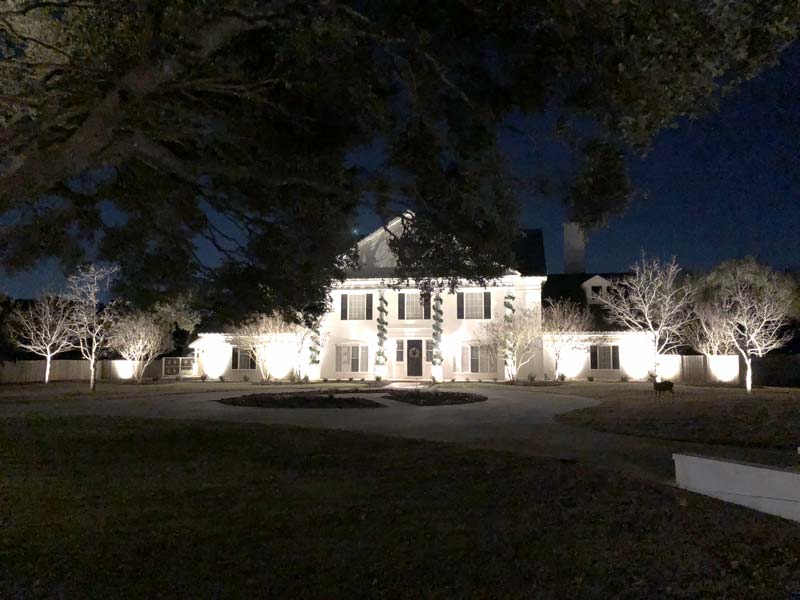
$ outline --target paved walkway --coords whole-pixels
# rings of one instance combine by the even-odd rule
[[[228,406],[216,401],[222,398],[242,396],[241,391],[172,394],[153,398],[140,397],[46,401],[24,403],[0,402],[0,417],[36,414],[48,416],[76,416],[81,415],[213,420],[350,430],[456,443],[581,462],[597,467],[620,470],[632,475],[662,482],[673,482],[672,453],[680,451],[741,458],[743,449],[676,442],[605,433],[560,424],[553,419],[558,414],[593,405],[599,401],[587,398],[548,393],[531,388],[472,388],[465,386],[464,390],[484,394],[489,398],[486,402],[448,406],[421,407],[397,402],[373,393],[366,396],[386,406],[380,409],[271,409]],[[753,449],[747,459],[766,463],[779,461],[773,451]],[[282,387],[280,392],[289,392],[289,388]]]

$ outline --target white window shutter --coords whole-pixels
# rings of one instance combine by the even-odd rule
[[[360,346],[360,361],[359,372],[365,372],[369,370],[368,363],[368,346]]]

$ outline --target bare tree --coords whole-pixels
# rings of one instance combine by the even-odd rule
[[[695,301],[694,308],[694,318],[688,325],[686,329],[686,341],[696,350],[707,356],[732,354],[737,351],[729,334],[729,327],[722,308],[715,298],[698,296]]]
[[[656,258],[648,259],[643,252],[640,261],[631,266],[633,274],[620,280],[613,281],[606,293],[600,297],[610,321],[630,330],[645,333],[653,346],[653,373],[658,374],[658,355],[670,353],[684,343],[687,327],[693,318],[691,307],[695,293],[693,286],[687,281],[680,278],[681,269],[674,258],[665,263]]]
[[[730,343],[746,363],[746,388],[749,393],[752,389],[752,357],[762,357],[772,350],[782,347],[792,338],[788,330],[789,316],[796,291],[794,281],[749,258],[720,264],[706,279],[706,292],[711,297],[708,310],[727,336]]]
[[[117,267],[98,267],[93,264],[79,268],[76,273],[68,278],[65,296],[71,307],[70,330],[82,355],[90,363],[90,391],[95,391],[96,383],[96,363],[101,352],[107,347],[111,326],[115,319],[116,313],[114,304],[103,305],[101,296],[108,290],[109,283],[117,271]]]
[[[270,347],[280,339],[289,339],[296,345],[298,360],[306,338],[312,332],[301,325],[290,322],[277,315],[258,314],[242,323],[234,332],[234,342],[240,349],[249,353],[255,360],[263,381],[270,378]]]
[[[555,302],[549,301],[543,312],[543,330],[551,335],[549,339],[549,344],[553,351],[554,363],[554,379],[558,377],[558,369],[561,356],[566,352],[581,347],[582,336],[593,328],[593,319],[586,307],[569,300],[559,300]]]
[[[499,316],[483,324],[478,331],[478,339],[481,345],[489,346],[496,355],[503,355],[505,363],[506,374],[511,381],[516,380],[519,370],[532,361],[536,354],[542,334],[541,317],[538,310],[530,308],[521,308],[517,309],[513,308],[503,316]]]
[[[31,304],[25,307],[16,307],[11,314],[10,323],[10,332],[18,346],[45,358],[46,362],[44,380],[45,384],[49,383],[52,358],[59,353],[75,348],[73,335],[70,327],[70,323],[72,314],[70,304],[61,297],[51,294],[45,294]]]
[[[171,350],[173,346],[171,333],[172,329],[157,314],[140,311],[134,311],[119,317],[113,325],[109,341],[110,347],[126,359],[132,362],[134,379],[141,384],[146,367],[158,356]]]

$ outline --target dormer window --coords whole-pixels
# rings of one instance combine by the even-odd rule
[[[603,287],[601,286],[591,286],[591,300],[595,301],[599,301],[601,299],[603,292]]]

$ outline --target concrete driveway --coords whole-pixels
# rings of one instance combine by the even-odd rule
[[[155,398],[131,397],[49,401],[44,400],[30,403],[0,403],[0,415],[36,414],[58,416],[93,415],[156,418],[201,419],[352,430],[438,439],[450,432],[458,440],[490,438],[499,430],[519,429],[552,422],[557,414],[596,404],[591,399],[518,389],[488,388],[476,389],[466,386],[447,389],[480,393],[488,397],[488,401],[461,405],[421,407],[394,401],[379,393],[363,394],[386,407],[378,409],[282,409],[237,407],[219,403],[218,399],[247,395],[241,391],[190,393],[166,395]],[[287,387],[269,389],[269,393],[288,393],[292,389]]]
[[[0,417],[32,415],[53,416],[104,416],[148,418],[193,419],[348,430],[446,442],[579,462],[597,468],[610,469],[653,481],[668,483],[674,482],[672,452],[685,452],[778,464],[786,458],[771,450],[748,449],[746,458],[742,456],[743,449],[672,441],[607,433],[560,424],[553,419],[558,414],[593,405],[599,401],[582,397],[548,393],[536,387],[466,386],[446,388],[481,393],[489,398],[486,402],[448,406],[421,407],[393,401],[374,393],[366,396],[386,406],[379,409],[273,409],[227,406],[216,401],[222,398],[241,396],[251,392],[238,391],[168,394],[156,397],[139,397],[21,402],[0,402]],[[290,392],[291,388],[282,386],[279,392]]]

